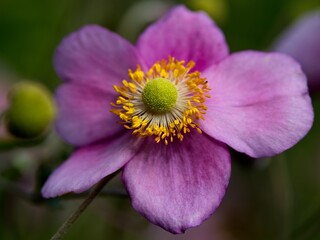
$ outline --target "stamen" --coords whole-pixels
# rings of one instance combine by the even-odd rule
[[[121,124],[127,129],[131,129],[133,134],[143,137],[154,136],[155,142],[159,143],[162,141],[167,144],[176,138],[182,141],[185,134],[189,133],[192,128],[196,129],[200,134],[202,132],[198,124],[199,120],[203,120],[207,108],[205,104],[205,100],[210,97],[208,84],[205,78],[201,78],[199,71],[189,72],[194,67],[195,63],[191,61],[186,64],[182,61],[175,60],[173,57],[169,57],[168,61],[163,60],[156,62],[145,74],[139,65],[135,71],[129,70],[128,74],[131,81],[123,80],[121,86],[114,86],[115,91],[119,93],[116,103],[110,103],[115,108],[110,111],[116,114],[122,120]]]

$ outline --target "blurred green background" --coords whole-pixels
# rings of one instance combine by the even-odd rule
[[[272,159],[264,159],[253,162],[243,156],[234,156],[231,183],[221,206],[213,216],[200,227],[187,231],[186,235],[174,236],[150,224],[132,209],[128,198],[121,196],[102,197],[96,200],[67,234],[66,239],[185,239],[250,240],[288,239],[315,240],[320,239],[320,143],[319,108],[319,94],[313,97],[316,116],[314,127],[303,141],[285,153]],[[320,0],[199,0],[171,1],[144,1],[122,0],[115,1],[101,0],[59,0],[53,1],[31,0],[0,0],[0,72],[0,81],[13,82],[20,79],[27,79],[40,82],[53,91],[60,81],[53,71],[52,58],[56,47],[65,35],[88,23],[95,23],[117,32],[134,43],[140,32],[173,5],[184,4],[193,10],[202,10],[207,12],[222,29],[232,52],[247,49],[268,50],[275,39],[287,26],[304,13],[320,7]],[[31,147],[17,147],[6,151],[1,146],[0,161],[0,177],[4,179],[0,184],[0,239],[49,239],[71,212],[80,204],[81,200],[55,200],[47,202],[27,199],[23,196],[17,196],[14,183],[27,190],[40,187],[46,171],[48,172],[68,155],[71,150],[52,132],[42,143]],[[121,187],[119,179],[115,179],[108,187],[117,188]]]

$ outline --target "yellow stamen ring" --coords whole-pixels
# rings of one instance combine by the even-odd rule
[[[162,139],[166,145],[177,137],[181,142],[185,134],[190,132],[190,128],[194,128],[201,134],[201,130],[198,126],[198,121],[204,119],[204,115],[206,111],[205,100],[211,96],[208,94],[209,88],[206,79],[201,77],[199,71],[190,72],[195,64],[192,60],[185,65],[185,62],[176,60],[172,57],[169,57],[168,61],[164,60],[155,63],[148,72],[144,73],[139,65],[134,72],[129,69],[129,75],[130,81],[123,80],[121,86],[114,86],[115,91],[120,93],[115,103],[110,103],[115,108],[110,111],[121,117],[121,123],[125,128],[133,130],[133,134],[143,137],[155,136],[155,140],[158,144]]]

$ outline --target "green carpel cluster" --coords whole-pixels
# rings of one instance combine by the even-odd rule
[[[163,78],[157,78],[148,82],[144,88],[142,94],[142,100],[147,110],[153,114],[161,114],[169,112],[175,105],[178,97],[178,93],[176,87],[170,80]]]

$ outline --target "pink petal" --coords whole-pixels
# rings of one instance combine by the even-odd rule
[[[132,200],[133,207],[153,223],[158,225],[173,233],[181,233],[191,227],[197,226],[210,216],[219,205],[225,193],[226,188],[228,184],[230,175],[230,155],[225,145],[214,140],[207,136],[192,132],[181,142],[177,141],[166,146],[162,143],[158,144],[150,141],[124,168],[123,175],[123,179]]]
[[[137,139],[128,134],[124,134],[118,138],[78,149],[71,156],[71,157],[55,170],[49,178],[42,189],[42,193],[44,197],[49,198],[59,196],[71,192],[80,193],[90,188],[104,177],[113,173],[120,169],[127,161],[129,161],[136,152],[138,147],[138,142],[133,142]]]
[[[189,61],[192,60],[196,62],[196,66],[195,69],[202,70],[213,64],[218,62],[228,55],[228,48],[225,42],[224,36],[220,29],[215,24],[205,13],[201,12],[195,13],[190,11],[183,6],[179,6],[174,8],[167,14],[154,24],[149,27],[140,37],[137,44],[138,48],[146,60],[149,67],[159,60],[164,59],[168,59],[169,55],[181,60]]]
[[[99,26],[90,25],[82,28],[78,31],[71,34],[64,39],[58,48],[55,56],[54,63],[57,73],[63,80],[75,82],[98,87],[98,88],[107,90],[112,89],[113,84],[118,84],[124,79],[128,79],[128,69],[136,69],[137,64],[143,64],[137,53],[136,49],[129,42],[117,35]]]
[[[303,70],[307,76],[310,88],[311,91],[315,91],[320,89],[320,65],[319,67],[320,59],[320,11],[314,11],[304,16],[300,19],[287,30],[279,39],[274,48],[277,51],[285,53],[291,56],[301,64]]]
[[[253,157],[262,157],[277,154],[291,147],[304,137],[311,127],[313,122],[313,111],[306,83],[306,79],[298,64],[290,58],[284,55],[275,53],[263,53],[247,51],[232,55],[215,67],[213,67],[203,74],[208,79],[212,98],[208,100],[207,104],[208,110],[201,127],[209,135],[227,144],[238,151],[243,152]]]
[[[116,99],[115,92],[108,92],[95,88],[79,84],[70,84],[66,83],[59,87],[56,93],[56,99],[58,107],[58,114],[56,122],[57,131],[63,136],[66,141],[73,145],[80,146],[105,138],[106,138],[114,135],[125,129],[118,123],[119,119],[116,115],[110,112],[111,107],[110,103]]]

